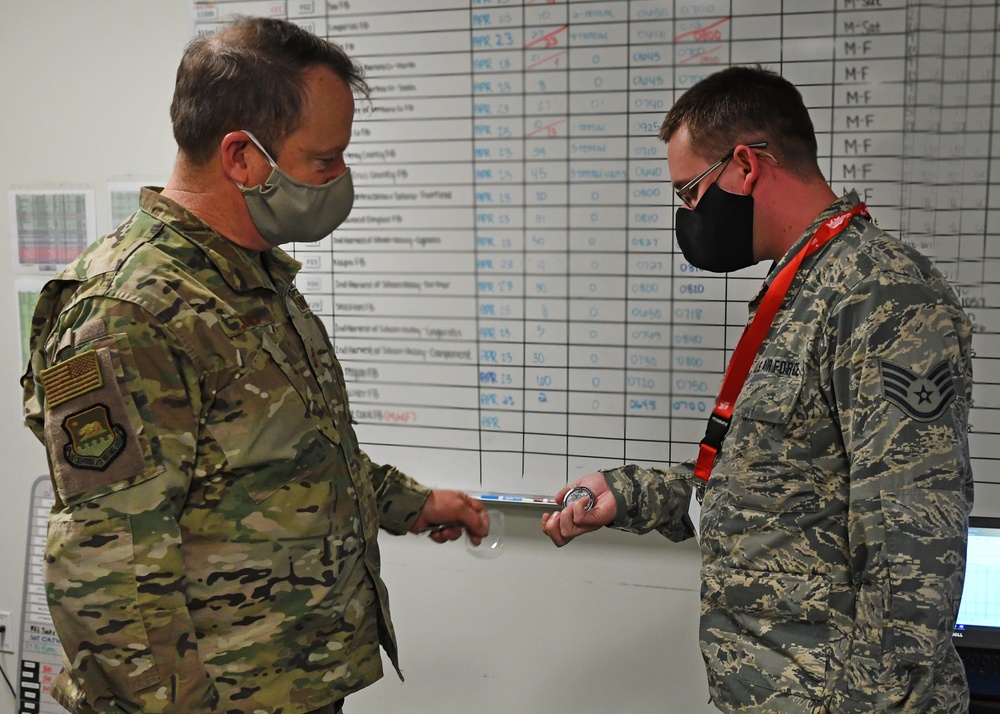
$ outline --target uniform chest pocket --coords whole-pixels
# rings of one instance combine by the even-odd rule
[[[735,415],[748,419],[773,424],[787,424],[798,404],[803,385],[803,378],[797,363],[783,368],[786,374],[759,371],[748,376],[734,410]],[[773,360],[765,360],[764,364],[773,363]]]
[[[819,498],[809,475],[812,469],[813,454],[810,434],[804,427],[801,400],[803,377],[796,365],[780,368],[780,372],[758,371],[748,378],[735,408],[732,428],[724,443],[730,465],[726,485],[729,496],[737,507],[775,513],[813,512],[819,507]]]
[[[288,377],[274,359],[264,343],[260,343],[245,362],[245,368],[232,383],[218,392],[206,423],[206,428],[225,453],[229,471],[234,474],[253,500],[259,503],[290,482],[303,477],[315,469],[322,460],[326,447],[323,437],[315,428],[307,407]]]

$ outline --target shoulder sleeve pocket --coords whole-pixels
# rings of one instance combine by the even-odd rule
[[[85,350],[42,371],[39,376],[45,397],[45,439],[55,483],[61,500],[68,504],[84,501],[140,483],[162,472],[162,466],[158,464],[156,435],[152,420],[143,410],[148,410],[148,401],[127,340],[122,334],[89,343]]]
[[[116,691],[134,693],[159,683],[160,678],[139,608],[132,534],[128,517],[94,519],[89,521],[53,520],[49,527],[46,566],[47,595],[53,620],[69,661],[75,663],[74,673],[91,702]]]
[[[966,543],[966,513],[964,500],[959,493],[922,488],[882,493],[882,506],[886,532],[886,548],[889,564],[890,606],[892,650],[903,661],[924,664],[937,660],[951,641],[963,574]]]

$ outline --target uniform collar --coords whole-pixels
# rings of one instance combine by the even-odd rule
[[[820,213],[779,260],[773,264],[763,284],[751,302],[751,306],[758,304],[771,283],[785,265],[793,259],[818,230],[823,222],[836,215],[849,211],[861,201],[856,191],[851,191],[832,202],[829,206]],[[818,256],[819,252],[811,258],[807,258],[800,269],[787,294],[786,301],[794,296],[801,284],[801,276],[807,273],[809,263]]]
[[[176,202],[161,195],[162,188],[152,187],[143,187],[140,192],[140,209],[191,242],[204,252],[230,287],[238,292],[273,286],[279,290],[292,283],[302,264],[277,247],[263,252],[251,250],[238,245],[213,229],[194,214]]]

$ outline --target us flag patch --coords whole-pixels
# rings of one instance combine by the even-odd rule
[[[51,408],[104,386],[96,352],[88,351],[40,372],[39,377],[45,392],[46,406]]]
[[[927,422],[936,420],[944,411],[954,398],[956,393],[953,376],[947,361],[943,360],[932,367],[925,376],[918,375],[906,368],[891,362],[880,360],[883,388],[883,392],[886,398],[914,419]]]

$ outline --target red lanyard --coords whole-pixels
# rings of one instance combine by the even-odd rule
[[[698,478],[708,481],[717,455],[730,425],[734,406],[762,343],[770,329],[775,316],[785,297],[792,281],[804,259],[812,254],[845,229],[853,217],[860,215],[871,219],[864,203],[859,203],[849,211],[826,220],[802,249],[779,273],[767,290],[751,323],[744,331],[729,362],[715,407],[708,421],[705,436],[701,442],[694,472]]]

